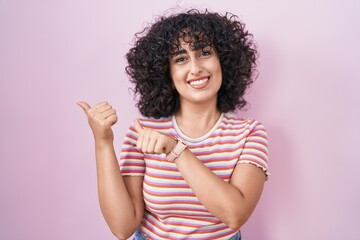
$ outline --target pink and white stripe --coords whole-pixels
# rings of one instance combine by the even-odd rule
[[[136,148],[137,133],[132,125],[127,132],[120,156],[120,163],[122,175],[139,176],[144,176],[143,190],[146,210],[140,230],[150,239],[228,239],[236,232],[228,227],[205,209],[184,179],[174,163],[167,162],[162,155],[144,154]],[[231,113],[224,113],[210,132],[199,138],[193,139],[183,134],[178,127],[173,117],[158,119],[141,118],[141,124],[145,127],[151,128],[172,136],[177,136],[187,142],[189,148],[198,158],[207,167],[226,182],[230,181],[231,174],[238,163],[248,163],[253,164],[263,169],[266,174],[268,166],[267,161],[267,135],[264,126],[256,120],[239,118]]]

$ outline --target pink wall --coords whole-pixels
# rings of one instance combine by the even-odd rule
[[[128,90],[129,85],[124,70],[124,55],[129,48],[134,33],[142,28],[146,22],[178,2],[180,6],[199,6],[223,12],[227,10],[241,16],[257,40],[261,54],[258,79],[248,96],[252,107],[242,115],[256,117],[266,125],[270,138],[270,163],[272,175],[266,186],[263,197],[252,217],[243,229],[244,240],[360,239],[360,191],[357,183],[360,166],[359,145],[360,61],[360,5],[358,0],[330,1],[300,1],[292,2],[284,0],[266,1],[171,1],[104,1],[84,0],[32,1],[0,1],[0,201],[0,239],[8,240],[29,239],[43,240],[84,239],[115,239],[109,231],[98,206],[92,136],[82,112],[75,104],[78,100],[86,100],[93,104],[101,100],[108,100],[118,110],[120,119],[116,127],[116,146],[120,146],[125,129],[138,114]]]

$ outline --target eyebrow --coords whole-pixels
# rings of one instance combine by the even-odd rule
[[[187,52],[186,50],[181,48],[180,50],[180,48],[178,49],[173,51],[173,54],[172,52],[171,57],[175,57],[181,54],[187,53]],[[201,48],[200,47],[195,49],[195,50],[204,49],[207,47],[210,47],[211,50],[213,48],[209,45],[207,45]]]
[[[175,50],[172,55],[172,57],[174,57],[178,55],[186,53],[186,50],[182,49],[178,49],[180,50]]]

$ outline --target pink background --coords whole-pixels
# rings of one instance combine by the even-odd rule
[[[126,129],[133,119],[138,116],[124,71],[125,63],[124,56],[131,45],[134,33],[142,29],[144,24],[171,7],[206,7],[211,10],[233,12],[241,17],[258,42],[260,52],[259,77],[248,96],[251,106],[243,115],[257,118],[267,126],[270,139],[270,167],[272,175],[266,186],[263,196],[252,217],[243,228],[244,240],[264,240],[341,239],[354,240],[360,237],[360,202],[359,179],[360,159],[359,155],[360,115],[360,64],[360,2],[356,0],[332,1],[290,1],[284,0],[262,1],[182,1],[156,0],[152,1],[38,0],[29,1],[11,0],[0,0],[0,240],[34,239],[38,240],[91,239],[115,239],[109,230],[100,212],[97,196],[95,164],[92,135],[82,111],[74,104],[79,100],[86,100],[92,104],[107,99],[119,112],[119,123],[115,126],[116,136],[115,143],[118,153]]]

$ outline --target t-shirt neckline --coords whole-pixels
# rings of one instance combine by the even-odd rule
[[[204,135],[197,138],[192,138],[184,134],[180,129],[178,125],[176,120],[175,115],[172,115],[172,122],[175,129],[177,135],[182,139],[188,142],[198,142],[202,141],[210,136],[218,127],[221,123],[223,119],[224,115],[224,113],[221,113],[221,114],[217,121],[211,129],[205,134]]]

